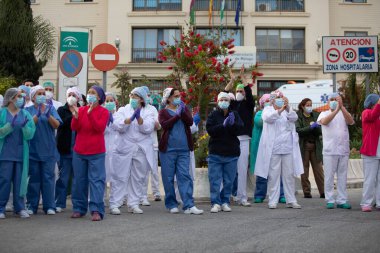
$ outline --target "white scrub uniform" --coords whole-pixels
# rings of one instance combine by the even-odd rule
[[[128,104],[117,111],[114,116],[114,125],[117,132],[114,149],[112,157],[113,172],[111,180],[110,209],[119,208],[123,203],[124,197],[127,196],[129,208],[133,208],[138,207],[140,201],[147,172],[154,166],[154,160],[153,141],[150,134],[154,131],[155,117],[154,113],[150,110],[146,108],[141,109],[141,116],[143,120],[143,124],[139,125],[136,119],[130,124],[125,124],[124,121],[132,116],[134,112],[133,108]]]
[[[250,140],[251,138],[247,135],[241,135],[243,136],[238,136],[238,138],[240,142],[240,155],[237,164],[238,175],[237,190],[237,198],[238,202],[245,202],[248,200],[246,188],[247,186],[247,176],[249,161],[249,150]]]

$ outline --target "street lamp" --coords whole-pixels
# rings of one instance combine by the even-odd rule
[[[121,41],[119,37],[116,37],[114,42],[116,47],[119,52],[120,49],[120,45]]]
[[[318,37],[316,41],[317,49],[317,51],[319,51],[321,47],[322,43],[322,41],[321,37]]]

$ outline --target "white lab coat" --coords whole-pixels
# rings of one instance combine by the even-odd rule
[[[263,123],[263,128],[262,135],[260,140],[255,168],[255,175],[265,178],[268,178],[270,162],[272,157],[273,147],[275,142],[276,122],[280,117],[280,116],[273,106],[269,106],[264,108],[262,115]],[[296,113],[290,108],[289,113],[285,110],[282,114],[286,114],[289,124],[288,126],[291,127],[292,135],[293,148],[292,152],[294,172],[294,176],[298,177],[305,172],[304,171],[301,154],[298,141],[299,141],[298,135],[295,129],[295,122],[298,118]]]
[[[60,102],[53,99],[53,101],[52,99],[53,105],[56,110],[60,107],[64,105]]]
[[[112,165],[111,163],[112,159],[112,154],[115,146],[115,142],[117,134],[117,132],[112,122],[110,125],[106,127],[104,135],[105,140],[106,152],[105,160],[106,176],[106,182],[110,182],[110,179],[113,172],[112,171]],[[114,112],[113,116],[115,114]]]

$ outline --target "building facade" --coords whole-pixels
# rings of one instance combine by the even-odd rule
[[[210,0],[195,0],[195,26],[198,33],[207,34],[223,26],[224,35],[235,38],[235,45],[244,46],[257,46],[257,61],[261,64],[260,71],[265,74],[257,80],[254,92],[259,95],[275,89],[290,80],[301,82],[305,82],[317,79],[330,79],[332,75],[326,75],[322,73],[321,37],[329,35],[344,35],[348,36],[375,35],[380,34],[380,1],[376,0],[242,0],[239,24],[234,22],[238,0],[225,0],[225,17],[221,25],[220,12],[221,0],[214,0],[213,13],[210,23],[208,11]],[[162,90],[165,78],[169,73],[168,64],[160,62],[157,56],[162,48],[159,42],[163,40],[169,43],[174,43],[174,38],[179,38],[182,29],[186,29],[190,18],[190,0],[34,0],[32,6],[34,15],[41,15],[50,21],[57,30],[64,26],[90,28],[90,49],[103,42],[114,44],[115,38],[120,38],[120,61],[115,70],[108,72],[108,88],[115,79],[112,73],[126,68],[134,80],[139,80],[143,74],[153,81],[150,86],[156,93]],[[58,59],[56,58],[45,67],[41,80],[57,80],[57,69]],[[89,83],[101,83],[102,74],[89,64]],[[345,75],[338,75],[338,80],[344,79]]]

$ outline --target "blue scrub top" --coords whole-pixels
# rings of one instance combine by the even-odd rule
[[[15,122],[15,126],[13,127],[13,131],[8,135],[5,137],[3,147],[0,156],[0,160],[3,161],[10,161],[23,162],[23,135],[21,126],[25,120],[25,117],[20,111]],[[11,123],[14,117],[7,109],[6,122],[7,122]]]
[[[169,134],[167,151],[189,151],[186,132],[185,133],[185,128],[184,124],[182,120],[178,120],[174,125]],[[175,112],[169,109],[166,109],[171,116],[175,116]]]
[[[51,160],[58,161],[59,155],[56,145],[55,133],[55,129],[51,126],[44,114],[42,114],[39,118],[36,125],[36,131],[33,138],[30,142],[30,154],[29,159],[37,161],[46,161]],[[52,116],[56,119],[62,124],[62,121],[55,108],[53,106],[50,112]],[[25,108],[30,113],[32,117],[37,113],[38,109],[33,106]]]

